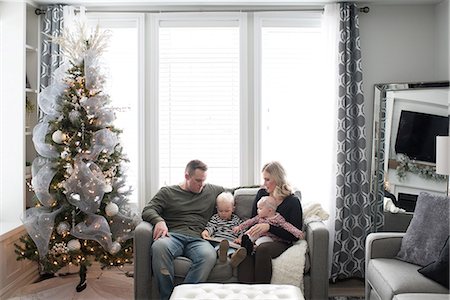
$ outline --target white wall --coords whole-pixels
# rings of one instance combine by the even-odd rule
[[[23,210],[24,188],[24,143],[25,93],[24,89],[25,83],[25,14],[25,2],[0,2],[0,46],[0,122],[0,234],[20,225],[19,217]]]

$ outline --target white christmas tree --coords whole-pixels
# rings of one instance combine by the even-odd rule
[[[127,185],[123,167],[127,160],[122,152],[118,136],[120,132],[112,125],[115,118],[114,111],[108,106],[110,99],[103,89],[105,78],[101,70],[100,56],[107,46],[108,32],[97,29],[88,35],[86,25],[78,24],[75,31],[65,30],[61,37],[52,37],[52,41],[60,45],[67,62],[57,69],[50,85],[39,94],[38,103],[43,116],[33,130],[33,142],[38,155],[32,164],[32,179],[31,184],[36,196],[36,206],[26,210],[22,219],[28,233],[21,238],[22,244],[16,244],[17,259],[28,259],[38,261],[42,272],[54,273],[66,265],[80,265],[80,280],[77,290],[81,292],[85,287],[86,267],[90,265],[90,258],[93,258],[104,266],[121,266],[126,263],[131,263],[133,230],[140,219],[130,208],[127,196],[132,192]]]

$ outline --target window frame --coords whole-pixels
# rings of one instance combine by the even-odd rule
[[[118,24],[115,22],[135,22],[138,36],[138,43],[137,47],[138,51],[138,80],[137,89],[138,101],[137,106],[138,116],[138,141],[145,141],[146,128],[145,123],[145,63],[145,49],[144,45],[145,37],[145,13],[126,13],[104,12],[86,12],[86,16],[87,20],[95,22],[96,18],[100,22],[104,22],[108,24]],[[146,184],[145,180],[146,176],[145,169],[141,167],[146,160],[145,153],[146,153],[145,144],[141,142],[137,144],[138,151],[137,186],[132,188],[136,194],[137,203],[129,203],[133,206],[136,205],[139,211],[145,203],[145,198],[146,192],[145,188]]]
[[[323,15],[322,11],[287,11],[285,12],[255,12],[253,15],[253,32],[250,33],[252,36],[254,48],[253,53],[253,83],[253,90],[254,100],[253,104],[254,118],[255,119],[253,133],[254,137],[253,141],[254,149],[254,166],[252,179],[253,177],[257,183],[261,176],[262,156],[261,152],[262,134],[261,128],[262,122],[262,76],[262,27],[268,23],[271,27],[296,27],[300,25],[305,25],[306,22],[310,21],[309,18],[313,19],[313,21]]]
[[[152,198],[159,189],[159,155],[158,151],[159,147],[159,80],[158,81],[159,69],[158,53],[159,45],[159,32],[160,22],[164,26],[168,26],[167,22],[171,22],[171,26],[186,24],[198,26],[212,25],[216,22],[237,22],[239,27],[240,55],[240,102],[239,106],[240,110],[240,159],[240,182],[246,182],[248,177],[249,163],[247,146],[248,136],[248,126],[247,121],[248,111],[247,62],[247,17],[245,13],[237,12],[213,12],[203,13],[200,12],[196,13],[170,13],[148,14],[147,30],[149,38],[147,39],[146,52],[149,56],[148,64],[146,64],[147,69],[146,86],[147,86],[146,93],[147,104],[145,113],[149,117],[145,119],[147,131],[146,138],[146,163],[145,167],[146,171],[146,190],[147,200]]]
[[[159,128],[158,83],[158,52],[159,46],[158,25],[160,21],[176,21],[180,24],[184,21],[192,22],[196,20],[213,22],[217,20],[222,21],[239,20],[240,28],[240,122],[240,185],[251,185],[258,184],[261,180],[261,124],[261,38],[262,26],[266,24],[287,27],[320,23],[323,14],[322,10],[316,11],[311,11],[259,12],[198,12],[176,13],[148,13],[146,27],[147,36],[146,43],[146,86],[145,121],[146,131],[145,140],[146,158],[144,167],[146,176],[144,194],[148,198],[142,200],[141,207],[156,194],[159,189],[159,153],[158,134]]]

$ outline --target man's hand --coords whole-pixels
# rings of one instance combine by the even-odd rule
[[[162,237],[168,236],[168,229],[166,224],[165,221],[159,221],[159,222],[155,224],[153,232],[153,239],[156,240]]]
[[[210,236],[208,230],[204,230],[201,234],[201,235],[203,239],[210,238]]]

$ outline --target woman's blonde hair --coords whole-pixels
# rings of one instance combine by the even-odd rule
[[[276,161],[271,162],[267,163],[262,167],[262,172],[266,172],[272,176],[276,182],[276,186],[274,190],[273,195],[275,198],[279,198],[284,199],[288,196],[292,194],[293,189],[292,188],[287,181],[286,177],[286,173],[284,169],[280,163]]]

